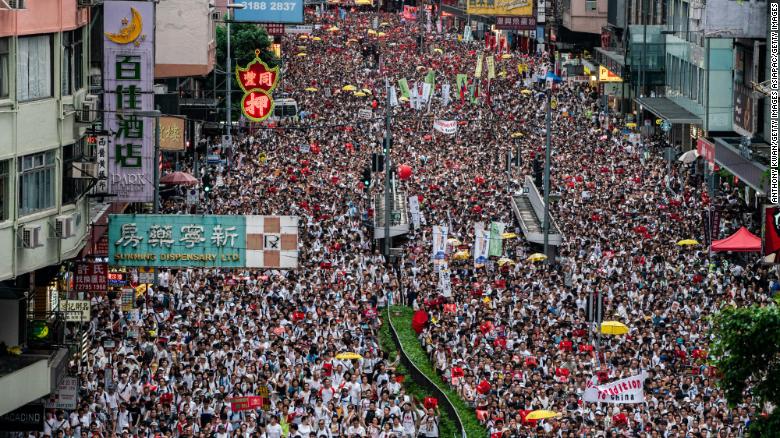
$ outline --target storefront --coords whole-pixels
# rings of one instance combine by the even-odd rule
[[[662,123],[656,126],[664,126],[664,121],[670,125],[670,129],[663,130],[666,140],[670,145],[675,146],[679,145],[682,151],[686,151],[696,147],[697,140],[701,133],[700,129],[703,121],[698,117],[675,103],[669,99],[664,97],[646,97],[644,98],[636,98],[635,103],[637,104],[639,121],[643,124],[646,119],[651,127],[654,125],[653,120],[660,119]]]

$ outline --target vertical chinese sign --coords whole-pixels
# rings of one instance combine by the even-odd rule
[[[154,3],[141,1],[105,1],[104,7],[104,126],[108,133],[108,192],[116,195],[114,200],[118,202],[151,202],[153,198],[154,130],[154,119],[137,115],[141,111],[150,111],[154,109],[153,79],[154,55]]]
[[[108,268],[106,263],[101,263],[81,262],[76,264],[76,271],[74,276],[75,290],[81,292],[105,292],[107,289],[107,280]]]
[[[245,93],[241,101],[242,109],[242,113],[250,120],[257,122],[263,121],[272,113],[274,106],[274,102],[271,94],[277,85],[279,78],[279,67],[269,68],[260,58],[260,50],[255,50],[256,58],[244,68],[236,66],[236,78],[240,86]]]

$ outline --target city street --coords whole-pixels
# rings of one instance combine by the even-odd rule
[[[103,114],[112,172],[156,168],[152,176],[95,179],[102,189],[91,197],[111,203],[119,186],[126,208],[103,220],[108,248],[101,265],[111,271],[81,271],[109,278],[107,289],[85,294],[84,355],[69,362],[79,392],[75,408],[46,406],[43,430],[23,434],[30,437],[448,438],[453,437],[743,437],[752,422],[772,414],[774,405],[754,392],[755,378],[728,399],[715,360],[745,352],[714,350],[711,317],[727,307],[774,306],[773,295],[780,287],[774,265],[762,263],[763,205],[738,176],[716,166],[695,143],[704,130],[650,114],[647,106],[616,113],[603,91],[606,80],[582,65],[583,51],[566,55],[534,37],[510,41],[489,30],[454,29],[377,7],[325,6],[305,11],[307,30],[280,35],[278,72],[227,45],[229,71],[214,70],[215,130],[200,133],[201,143],[159,151],[177,128],[161,127],[159,108],[122,82],[146,80],[146,65],[123,53],[151,43],[141,31],[143,10],[132,8],[116,33],[105,28],[105,37],[125,47],[106,56],[107,72]],[[228,77],[227,91],[236,109],[228,116],[215,84]],[[751,246],[723,240],[743,227]],[[273,35],[255,56],[271,54]],[[385,217],[384,205],[393,195],[399,200]],[[773,345],[777,332],[754,331],[764,337]],[[303,5],[270,2],[281,11]],[[128,281],[112,288],[112,274]],[[239,29],[232,44],[245,44]],[[134,198],[142,190],[153,203]],[[393,239],[374,239],[393,229]]]

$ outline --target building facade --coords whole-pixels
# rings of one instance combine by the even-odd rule
[[[0,247],[5,251],[0,261],[0,332],[6,345],[24,344],[28,306],[46,314],[58,306],[57,288],[46,287],[58,278],[60,263],[77,256],[85,244],[90,220],[89,202],[86,196],[91,180],[82,177],[80,165],[90,153],[83,120],[96,116],[92,111],[83,112],[84,104],[88,99],[88,39],[89,9],[80,7],[77,0],[50,0],[45,2],[25,2],[25,9],[10,9],[0,5]],[[62,373],[57,372],[62,360],[57,350],[26,355],[27,365],[8,375],[0,376],[0,414],[51,393]]]

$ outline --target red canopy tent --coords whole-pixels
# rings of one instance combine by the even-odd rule
[[[728,251],[737,252],[760,252],[762,245],[761,238],[748,231],[745,227],[741,227],[737,232],[726,238],[721,240],[717,240],[712,243],[711,248],[712,252],[724,252]]]

